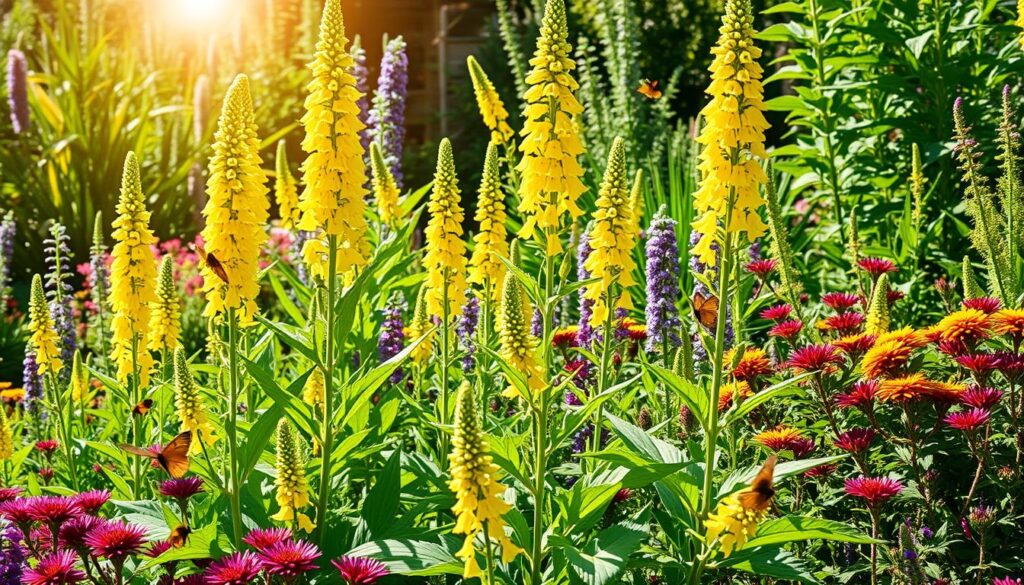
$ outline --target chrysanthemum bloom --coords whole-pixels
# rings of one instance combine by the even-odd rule
[[[775,369],[771,361],[763,350],[756,348],[744,349],[743,355],[732,369],[730,373],[737,380],[751,382],[762,376],[766,376],[774,373]],[[735,360],[735,349],[731,349],[727,354],[724,360],[725,364],[732,364]]]
[[[715,511],[709,515],[705,525],[707,530],[706,541],[710,543],[718,539],[720,543],[723,555],[727,557],[734,551],[740,549],[746,544],[747,540],[755,535],[759,524],[767,516],[768,508],[761,510],[744,508],[737,494],[733,494],[720,501]]]
[[[290,582],[300,575],[317,569],[316,561],[321,555],[320,549],[308,541],[283,540],[258,550],[257,555],[263,568],[266,573],[280,578],[286,583]]]
[[[500,297],[500,289],[506,269],[500,258],[509,256],[506,226],[506,214],[499,170],[497,146],[493,140],[487,148],[482,176],[474,218],[479,225],[479,231],[474,237],[475,246],[469,264],[468,282],[485,288],[485,294],[496,300]]]
[[[718,411],[723,412],[731,408],[737,397],[741,400],[752,396],[754,393],[749,383],[742,381],[732,381],[734,382],[724,384],[719,398]]]
[[[1000,390],[993,388],[970,386],[959,395],[961,403],[974,408],[989,409],[993,408],[1000,400],[1003,394]]]
[[[928,380],[922,373],[914,373],[904,377],[881,381],[877,397],[880,401],[902,403],[929,397],[952,390],[954,385]]]
[[[867,411],[872,408],[879,389],[879,383],[873,379],[866,381],[861,381],[853,384],[847,392],[837,395],[835,399],[837,405],[841,408],[856,408]]]
[[[378,340],[378,358],[382,363],[399,354],[405,348],[405,335],[402,315],[405,305],[404,299],[398,297],[389,301],[383,311],[384,318],[382,323]],[[392,383],[398,383],[405,377],[402,368],[397,368],[388,379]]]
[[[432,340],[436,335],[431,322],[427,304],[427,289],[425,285],[420,287],[413,313],[413,317],[410,323],[407,337],[413,341],[425,335],[429,336],[424,339],[412,350],[411,357],[415,363],[425,363],[432,353]]]
[[[30,334],[29,347],[34,353],[36,361],[38,375],[43,376],[48,373],[59,374],[63,366],[59,346],[59,341],[45,296],[41,278],[38,274],[33,277],[30,296],[29,311],[30,320],[29,327]]]
[[[626,289],[635,283],[631,274],[635,266],[633,251],[637,234],[632,230],[633,222],[625,157],[625,142],[617,137],[612,144],[606,169],[600,190],[593,222],[589,232],[589,244],[592,249],[584,265],[592,277],[601,280],[586,287],[585,298],[594,301],[590,322],[592,327],[603,326],[613,308],[632,309],[632,303]],[[612,285],[618,285],[619,294],[613,298]]]
[[[111,494],[109,490],[92,490],[77,494],[73,497],[76,503],[83,513],[91,515],[96,515],[103,506],[110,500]]]
[[[156,301],[152,303],[149,331],[149,351],[158,351],[169,352],[177,348],[179,344],[180,320],[180,301],[177,288],[174,281],[174,259],[169,255],[165,255],[161,261],[156,289]]]
[[[754,45],[753,15],[749,0],[727,0],[718,42],[712,49],[714,60],[710,68],[712,80],[707,92],[712,98],[700,113],[706,122],[697,140],[703,147],[700,156],[701,185],[694,195],[694,208],[698,218],[693,224],[694,230],[702,235],[692,252],[705,264],[713,267],[717,260],[713,247],[720,223],[725,225],[729,232],[745,232],[751,241],[764,233],[766,227],[760,217],[759,210],[765,203],[759,188],[768,182],[759,160],[766,158],[764,132],[769,126],[764,117],[762,77],[764,71],[757,62],[762,50]],[[731,202],[732,218],[724,218]]]
[[[207,303],[203,313],[207,317],[221,317],[233,309],[241,326],[251,325],[257,310],[255,299],[259,292],[258,274],[260,250],[267,238],[265,227],[269,218],[266,177],[260,166],[259,145],[248,78],[239,74],[229,88],[223,103],[210,162],[207,189],[209,199],[203,211],[206,223],[202,236],[207,254],[217,259],[226,274],[226,282],[210,266],[211,262],[203,262],[201,266]]]
[[[765,447],[774,451],[780,451],[793,450],[793,447],[797,441],[804,438],[802,432],[796,428],[785,426],[780,426],[773,429],[763,431],[754,436],[753,440]]]
[[[375,559],[364,557],[343,556],[338,559],[330,561],[338,570],[346,585],[374,585],[380,578],[389,574],[387,567]]]
[[[978,310],[988,314],[993,314],[1000,310],[1001,306],[1001,302],[999,299],[991,297],[976,297],[965,299],[962,303],[963,309]]]
[[[1010,382],[1018,382],[1024,378],[1024,355],[1009,351],[996,352],[999,359],[998,369]]]
[[[1019,578],[1015,578],[1008,576],[1003,577],[994,578],[991,585],[1022,585],[1023,581]],[[1018,24],[1018,26],[1024,26],[1024,25]]]
[[[93,556],[114,560],[123,559],[128,556],[139,553],[146,542],[146,529],[141,526],[127,523],[119,520],[103,522],[90,534],[85,537],[84,541],[90,548]]]
[[[322,230],[318,236],[306,242],[303,252],[305,262],[314,276],[323,279],[328,271],[328,238],[334,238],[337,244],[336,273],[343,274],[366,263],[369,251],[365,237],[367,225],[364,215],[366,175],[364,161],[365,152],[359,136],[365,125],[360,121],[358,101],[363,95],[355,88],[356,79],[352,74],[354,60],[348,51],[340,0],[328,0],[324,6],[314,61],[310,66],[313,74],[302,120],[306,133],[301,147],[309,154],[302,166],[304,189],[300,197],[301,218],[298,229],[312,232]]]
[[[848,311],[827,317],[823,322],[824,328],[830,331],[835,331],[838,335],[843,336],[851,335],[857,332],[865,320],[864,315],[857,312]]]
[[[502,516],[512,507],[499,497],[507,490],[500,482],[500,470],[492,461],[477,410],[477,403],[472,383],[464,381],[460,387],[457,398],[452,452],[449,456],[451,478],[448,485],[456,498],[456,503],[452,510],[456,517],[453,533],[466,535],[463,547],[455,555],[465,561],[464,578],[469,579],[481,575],[474,544],[477,534],[486,529],[486,537],[499,546],[503,563],[510,563],[522,550],[512,542],[505,533],[505,522]]]
[[[983,352],[982,353],[964,354],[954,356],[954,360],[961,366],[967,370],[979,376],[986,376],[997,368],[1000,364],[999,356],[993,353]]]
[[[209,420],[206,408],[202,398],[200,388],[194,379],[188,366],[186,354],[184,348],[179,347],[174,354],[175,406],[180,423],[180,431],[191,431],[195,440],[191,443],[190,454],[195,455],[202,451],[202,443],[212,445],[215,441],[213,426]]]
[[[787,364],[795,373],[816,372],[831,373],[840,365],[844,363],[844,358],[835,346],[828,344],[811,344],[795,350],[791,354]]]
[[[856,294],[840,292],[831,292],[822,295],[821,300],[824,304],[837,312],[847,311],[862,301]]]
[[[296,521],[299,528],[307,532],[313,531],[314,525],[307,515],[298,511],[310,504],[305,468],[305,456],[302,443],[286,418],[282,418],[278,423],[276,436],[277,440],[276,468],[277,472],[275,498],[281,509],[271,517],[276,521],[287,522]]]
[[[35,448],[49,458],[58,448],[60,443],[56,440],[48,439],[35,442]]]
[[[384,159],[378,143],[372,142],[370,146],[370,154],[372,177],[371,182],[373,197],[376,202],[377,210],[381,223],[394,229],[398,226],[398,220],[402,217],[403,213],[399,203],[400,192],[394,177]]]
[[[61,525],[58,534],[58,544],[60,548],[70,548],[77,552],[84,554],[88,554],[88,546],[85,542],[85,538],[92,533],[95,529],[106,521],[95,516],[83,515],[72,519]]]
[[[777,261],[773,259],[763,259],[749,262],[744,267],[745,270],[763,280],[766,280],[775,269],[777,265]]]
[[[1024,337],[1024,309],[1003,309],[991,314],[989,322],[993,332],[999,335],[1007,335],[1019,343]]]
[[[495,319],[496,328],[500,344],[499,353],[513,368],[524,376],[529,388],[534,391],[542,390],[545,386],[544,373],[541,368],[537,348],[538,343],[531,331],[531,321],[532,307],[522,284],[513,273],[507,271],[502,284],[502,293]],[[511,382],[502,394],[510,397],[518,395],[518,391]]]
[[[793,310],[793,308],[790,304],[781,303],[765,309],[760,312],[760,318],[777,322],[787,321]]]
[[[974,309],[965,309],[948,314],[937,324],[930,329],[929,336],[936,341],[956,342],[970,345],[989,336],[990,329],[989,318],[984,312]]]
[[[788,320],[775,324],[768,332],[769,337],[776,337],[792,341],[791,340],[798,335],[802,329],[803,323],[798,320]]]
[[[0,502],[0,516],[9,522],[16,525],[25,532],[35,521],[31,508],[32,498],[18,498]]]
[[[582,180],[584,172],[577,159],[584,152],[575,118],[584,109],[573,93],[580,87],[571,75],[577,64],[571,56],[564,0],[547,0],[534,56],[529,62],[533,68],[526,80],[529,88],[523,97],[526,104],[520,149],[523,155],[517,167],[521,177],[519,211],[523,213],[524,225],[519,237],[530,239],[536,227],[547,232],[546,251],[548,255],[558,254],[562,248],[556,232],[560,225],[560,217],[567,213],[575,220],[583,213],[576,201],[586,190]]]
[[[113,238],[115,242],[111,255],[113,259],[110,276],[110,302],[113,314],[112,333],[113,358],[117,365],[118,379],[125,382],[137,370],[139,387],[148,386],[149,373],[153,366],[153,359],[148,350],[148,332],[150,321],[150,307],[156,299],[157,270],[151,247],[157,241],[149,227],[150,213],[146,210],[142,190],[138,160],[133,152],[129,152],[125,161],[117,210],[118,215],[113,224]]]
[[[15,499],[23,492],[22,488],[18,487],[0,487],[0,503]]]
[[[465,302],[466,278],[466,245],[462,238],[463,211],[460,205],[461,198],[450,141],[445,137],[439,145],[437,164],[429,206],[430,219],[425,231],[425,245],[424,266],[428,273],[427,288],[427,300],[429,315],[439,317],[455,315]]]
[[[896,264],[890,260],[881,258],[866,257],[861,259],[857,262],[857,266],[874,278],[876,278],[882,274],[894,272],[898,271]]]
[[[84,572],[76,567],[77,557],[74,551],[68,550],[61,550],[50,554],[42,558],[34,568],[26,568],[22,576],[22,584],[27,585],[72,585],[86,580],[87,576]]]
[[[680,263],[675,221],[666,215],[663,208],[654,217],[647,232],[646,250],[646,268],[647,290],[645,313],[649,334],[646,349],[650,354],[663,349],[666,344],[671,348],[679,347],[680,341],[681,321],[679,315],[678,301],[680,297],[679,281]],[[634,220],[639,221],[638,215],[634,209]]]
[[[852,453],[861,453],[869,448],[875,436],[875,431],[869,428],[855,428],[838,435],[834,440],[834,445],[840,449]]]
[[[33,520],[54,526],[58,526],[63,523],[82,514],[82,510],[72,497],[62,496],[38,496],[30,499],[29,509]]]
[[[196,476],[174,479],[170,479],[162,482],[159,487],[160,494],[166,497],[172,498],[176,500],[186,500],[198,494],[203,492],[203,480]]]
[[[275,527],[270,528],[258,528],[251,531],[243,538],[243,542],[249,545],[258,551],[278,543],[291,540],[292,538],[292,532],[289,528]]]
[[[877,341],[865,354],[861,362],[861,370],[868,378],[882,378],[896,375],[908,362],[914,348],[898,340],[884,341]]]
[[[552,335],[552,346],[562,350],[577,346],[577,334],[580,328],[574,324],[566,327],[560,328],[555,330]]]
[[[955,429],[967,432],[976,430],[980,427],[987,423],[990,418],[991,414],[989,410],[982,408],[971,408],[971,409],[948,414],[943,421],[949,426]]]
[[[259,558],[252,552],[247,551],[233,553],[214,562],[204,571],[206,585],[250,585],[258,576],[262,568]]]
[[[491,141],[499,145],[508,143],[515,135],[508,123],[509,114],[504,105],[493,84],[474,57],[470,55],[467,59],[467,64],[473,86],[478,107],[485,126],[491,131]]]
[[[844,490],[848,495],[860,498],[866,501],[869,507],[877,507],[902,491],[903,486],[899,481],[885,477],[870,477],[860,476],[856,478],[850,478],[845,481]]]
[[[838,464],[824,464],[812,468],[804,472],[804,477],[811,479],[818,479],[830,477],[838,468]]]
[[[278,142],[275,160],[275,170],[276,176],[274,186],[275,201],[277,205],[282,227],[288,230],[294,230],[298,224],[301,216],[298,206],[298,196],[296,180],[291,171],[287,158],[286,140],[282,139]]]
[[[173,547],[172,543],[168,540],[151,542],[150,545],[143,553],[146,557],[155,559],[158,558]],[[178,585],[185,585],[179,583]]]

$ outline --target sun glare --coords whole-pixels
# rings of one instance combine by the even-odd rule
[[[171,22],[184,27],[205,27],[216,22],[228,13],[228,6],[233,0],[164,0],[166,18]]]

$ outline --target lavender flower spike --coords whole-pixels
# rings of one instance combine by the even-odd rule
[[[11,265],[14,249],[14,242],[16,234],[16,225],[12,211],[9,211],[0,222],[0,315],[4,314],[6,310],[6,301],[10,294],[9,284],[10,286]]]
[[[460,344],[466,353],[462,359],[462,368],[464,372],[471,372],[475,366],[475,360],[474,355],[476,347],[475,338],[479,322],[480,308],[480,300],[470,292],[466,294],[468,299],[462,309],[462,313],[456,325],[456,333]]]
[[[675,348],[680,342],[679,334],[681,323],[677,302],[680,297],[679,282],[679,252],[676,234],[676,222],[665,215],[663,207],[653,219],[649,228],[646,249],[646,269],[647,291],[646,317],[648,338],[646,348],[648,352],[655,352],[666,342]]]
[[[13,129],[16,134],[27,132],[30,128],[30,122],[27,87],[28,66],[25,56],[20,50],[12,49],[8,52],[7,75],[8,101],[10,109],[10,115]]]
[[[382,59],[378,83],[368,121],[370,139],[381,146],[385,161],[391,170],[399,189],[403,187],[403,177],[401,169],[402,150],[405,134],[405,109],[407,93],[408,71],[408,63],[405,40],[400,36],[388,42]]]
[[[590,349],[595,337],[595,333],[590,325],[590,321],[593,310],[593,300],[586,298],[585,293],[586,287],[580,287],[579,292],[579,321],[576,339],[579,346]],[[584,265],[592,250],[589,240],[589,226],[580,236],[577,248],[577,278],[581,281],[590,279],[590,274]]]
[[[389,302],[383,311],[384,317],[378,342],[378,356],[381,362],[387,361],[402,351],[405,346],[404,326],[402,316],[406,304],[400,297]],[[401,368],[397,368],[388,379],[392,383],[399,383],[404,377],[404,373]]]

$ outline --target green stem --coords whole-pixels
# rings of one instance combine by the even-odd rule
[[[322,366],[325,387],[322,425],[321,432],[321,465],[316,527],[318,543],[323,546],[325,537],[326,513],[329,497],[329,490],[332,456],[334,404],[334,370],[336,363],[335,354],[335,302],[337,282],[336,268],[337,260],[337,236],[328,235],[327,240],[328,244],[327,289],[327,300],[325,310],[326,323],[325,356]]]
[[[547,454],[547,443],[546,439],[547,423],[548,395],[551,389],[549,379],[553,357],[549,342],[553,328],[553,315],[550,303],[554,290],[554,255],[545,254],[544,277],[543,336],[541,343],[543,348],[545,389],[536,398],[536,411],[534,415],[534,446],[535,452],[533,493],[534,497],[533,536],[531,558],[531,585],[540,585],[543,556],[543,541]],[[549,238],[554,237],[554,229],[545,229],[545,247]]]
[[[229,386],[228,391],[228,409],[226,421],[226,428],[228,436],[228,452],[229,456],[227,485],[231,511],[232,531],[233,542],[237,548],[241,545],[242,531],[240,499],[241,486],[239,478],[237,425],[237,417],[239,386],[238,333],[237,316],[234,309],[228,309]]]
[[[450,271],[446,268],[443,272],[443,282],[441,316],[442,320],[441,327],[441,359],[440,386],[438,399],[439,409],[438,421],[443,427],[450,424],[449,415],[449,386],[450,382],[451,338],[450,324],[451,314],[449,303],[448,287],[450,280]],[[439,438],[439,463],[443,465],[447,458],[449,441],[447,431],[442,429]]]

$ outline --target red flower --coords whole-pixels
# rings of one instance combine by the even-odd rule
[[[858,453],[867,450],[870,446],[875,436],[875,432],[871,429],[867,428],[856,428],[845,432],[836,437],[834,443],[837,448],[852,453]]]
[[[0,487],[0,502],[4,502],[18,497],[22,492],[22,488],[16,487]]]
[[[804,472],[804,477],[813,479],[820,478],[824,478],[832,475],[838,468],[838,464],[824,464],[812,468]]]
[[[814,441],[809,438],[801,438],[792,442],[788,449],[793,453],[795,459],[799,459],[804,458],[812,454],[816,447]]]
[[[977,353],[973,354],[965,354],[954,356],[954,360],[960,365],[972,373],[981,374],[986,374],[997,368],[999,364],[999,357],[992,353]]]
[[[778,304],[760,311],[760,317],[764,319],[779,322],[784,321],[788,319],[793,309],[791,305],[787,304]]]
[[[1001,303],[998,299],[990,297],[978,297],[980,298],[969,299],[965,299],[961,305],[966,309],[973,309],[981,311],[987,314],[993,314],[1001,308]]]
[[[835,292],[830,292],[821,297],[822,302],[829,307],[838,312],[844,311],[851,308],[860,302],[860,297],[853,293]]]
[[[774,337],[779,337],[790,340],[800,332],[803,326],[802,322],[798,320],[788,320],[777,324],[769,330],[768,335]]]
[[[289,581],[299,575],[317,569],[316,559],[321,556],[320,550],[314,545],[307,541],[284,540],[263,549],[257,553],[262,567],[268,574],[280,576],[284,581]]]
[[[763,350],[757,349],[747,349],[731,371],[732,376],[737,380],[751,382],[762,376],[771,375],[775,370],[774,366]],[[734,353],[731,349],[726,360],[727,363],[733,363],[734,359]]]
[[[552,336],[552,346],[563,349],[577,346],[577,337],[578,327],[574,326],[557,329]]]
[[[145,537],[146,533],[145,528],[122,521],[106,521],[98,526],[93,532],[85,537],[85,542],[92,550],[93,556],[114,559],[122,559],[126,556],[139,553],[146,541]]]
[[[376,559],[361,557],[344,556],[331,562],[337,568],[347,585],[373,585],[378,579],[389,574],[387,567]]]
[[[877,336],[865,333],[847,336],[831,341],[831,343],[853,359],[868,351],[875,343]]]
[[[895,289],[888,289],[886,298],[888,303],[892,305],[905,297],[905,293],[899,290]]]
[[[858,266],[874,278],[884,273],[889,273],[898,271],[897,266],[890,260],[879,258],[867,257],[858,261]]]
[[[847,479],[844,486],[845,492],[849,495],[864,499],[870,507],[876,507],[902,491],[903,485],[896,480],[885,477],[872,477],[858,476],[860,477]]]
[[[291,530],[287,528],[269,528],[265,529],[259,528],[251,531],[243,538],[243,542],[249,545],[258,551],[276,544],[286,541],[291,540],[292,536]]]
[[[160,484],[160,491],[161,495],[179,500],[186,500],[199,493],[203,493],[203,483],[202,479],[196,476],[184,477],[186,478],[172,479],[164,481]]]
[[[60,528],[58,535],[58,542],[61,547],[73,549],[77,551],[84,550],[87,546],[84,539],[105,521],[94,516],[86,515],[82,515],[63,524]]]
[[[62,550],[42,558],[34,568],[27,568],[22,576],[22,585],[71,585],[86,580],[86,574],[76,567],[76,556],[74,552],[69,550]]]
[[[1006,351],[997,353],[999,360],[998,370],[1009,380],[1013,382],[1019,382],[1024,376],[1024,356],[1012,352]]]
[[[59,442],[56,440],[51,439],[47,440],[40,440],[35,443],[35,448],[43,453],[48,456],[57,450],[59,446]]]
[[[31,507],[32,498],[21,498],[4,501],[0,505],[0,516],[12,523],[24,527],[30,525],[36,520]]]
[[[987,423],[990,417],[990,412],[982,408],[971,408],[970,410],[960,411],[948,414],[943,420],[952,428],[967,432],[976,430],[983,425]]]
[[[30,510],[34,520],[58,525],[78,516],[82,513],[81,509],[73,498],[62,496],[39,496],[30,499]]]
[[[959,395],[961,403],[974,408],[985,409],[990,409],[997,405],[1003,394],[999,389],[974,386],[973,385]]]
[[[172,543],[168,540],[161,541],[156,541],[151,543],[144,553],[146,557],[153,558],[157,558],[172,548]]]
[[[259,559],[254,553],[247,551],[233,553],[214,562],[205,570],[205,582],[209,585],[249,585],[258,575],[261,569],[261,564]]]
[[[872,380],[856,382],[847,393],[836,395],[836,404],[841,408],[856,408],[867,410],[872,407],[879,389],[878,381]]]
[[[49,467],[45,467],[38,470],[38,475],[44,480],[44,484],[48,485],[54,474],[54,470]]]
[[[622,488],[616,492],[616,493],[613,497],[613,503],[619,503],[627,501],[630,497],[632,492],[629,488]]]
[[[824,322],[825,328],[836,331],[843,336],[852,334],[859,330],[865,319],[864,315],[858,312],[846,311],[826,318]]]
[[[998,578],[993,578],[992,585],[1024,585],[1024,582],[1019,578],[1014,578],[1008,576],[1004,577]]]
[[[91,491],[83,492],[74,496],[74,500],[82,511],[87,514],[95,515],[109,500],[111,495],[109,491],[105,490],[93,490]]]
[[[767,279],[770,274],[774,271],[777,265],[777,261],[773,259],[764,259],[762,260],[752,261],[745,265],[745,269],[746,271],[755,275],[763,280]]]
[[[834,371],[836,367],[844,362],[844,358],[836,347],[829,344],[812,344],[798,349],[791,354],[787,364],[795,373],[814,372],[821,371],[827,373]]]

